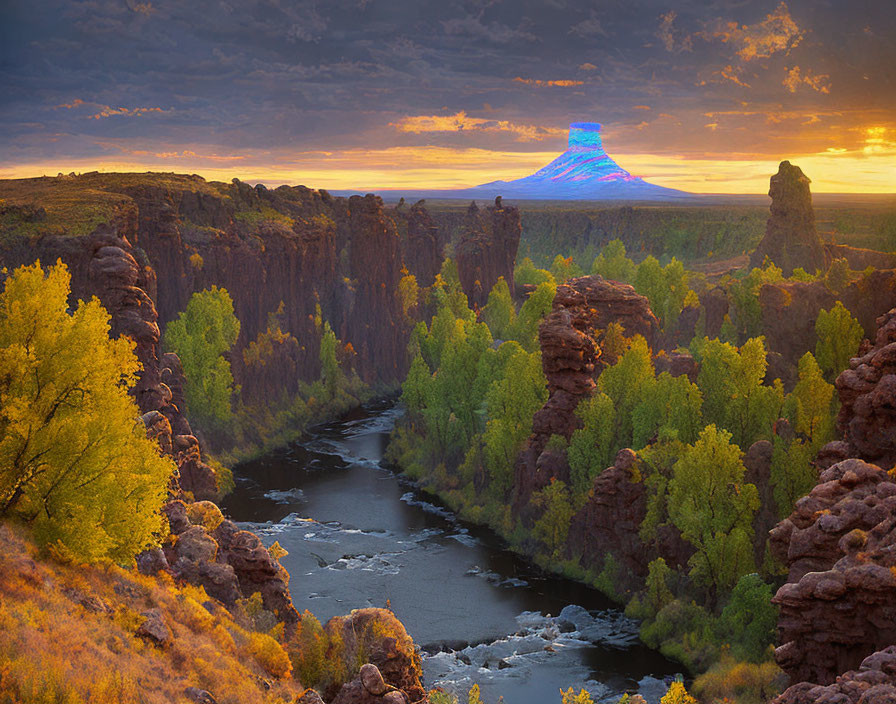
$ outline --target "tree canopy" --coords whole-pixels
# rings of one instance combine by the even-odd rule
[[[136,405],[127,390],[135,384],[140,366],[133,352],[133,342],[127,338],[109,339],[109,316],[96,297],[69,312],[70,274],[61,262],[44,273],[39,263],[17,269],[6,281],[0,300],[0,516],[15,518],[32,527],[37,540],[62,557],[86,561],[110,558],[123,563],[157,540],[165,526],[160,511],[174,467],[172,460],[160,456],[158,445],[148,439]]]
[[[191,417],[200,422],[220,423],[229,419],[231,415],[231,397],[234,392],[233,379],[230,364],[223,356],[236,342],[240,329],[240,323],[234,313],[232,299],[226,289],[215,287],[192,295],[185,311],[167,325],[165,336],[166,346],[179,355],[187,382],[185,389],[185,398]]]

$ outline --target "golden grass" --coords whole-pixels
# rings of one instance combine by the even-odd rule
[[[62,565],[40,558],[34,546],[8,526],[0,524],[0,704],[130,704],[134,702],[157,704],[188,702],[183,691],[190,686],[210,691],[221,704],[273,704],[293,701],[304,689],[290,678],[289,660],[279,643],[269,635],[253,632],[238,624],[224,608],[211,601],[202,588],[177,586],[168,578],[150,578],[113,565],[89,566]],[[158,609],[172,634],[163,648],[136,635],[147,609]]]

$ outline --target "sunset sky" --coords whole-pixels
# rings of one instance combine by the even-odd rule
[[[724,0],[669,2],[646,0],[150,0],[2,0],[0,18],[0,178],[99,170],[159,170],[198,173],[208,178],[302,184],[333,189],[451,188],[528,175],[563,151],[570,121],[603,122],[604,147],[622,167],[657,184],[696,192],[763,193],[780,159],[797,162],[812,180],[814,192],[896,192],[896,14],[891,0]]]

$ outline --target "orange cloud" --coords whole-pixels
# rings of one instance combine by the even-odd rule
[[[787,75],[782,83],[791,93],[795,93],[798,88],[803,84],[818,92],[826,94],[830,93],[830,76],[826,74],[813,75],[808,69],[803,73],[799,66],[795,66],[789,69]]]
[[[99,108],[99,112],[88,116],[89,119],[101,119],[107,117],[118,115],[129,116],[138,116],[149,113],[163,113],[167,111],[157,107],[139,107],[130,109],[123,107],[114,108],[110,106],[92,102],[87,102],[81,99],[75,99],[70,103],[57,105],[55,109],[71,109],[78,108],[82,106],[92,106]]]
[[[740,70],[730,65],[728,65],[719,72],[720,76],[742,87],[749,88],[752,87],[740,78]]]
[[[559,87],[570,87],[583,85],[584,81],[572,80],[549,80],[531,79],[519,77],[515,77],[512,81],[528,85]]]
[[[736,47],[736,53],[744,62],[760,58],[766,58],[779,51],[788,51],[799,44],[803,37],[803,33],[793,19],[785,2],[782,1],[773,13],[768,14],[764,20],[751,25],[740,25],[736,22],[717,23],[716,28],[710,32],[709,36]]]
[[[149,108],[141,107],[130,109],[124,107],[114,108],[107,106],[102,106],[100,111],[94,115],[90,115],[88,119],[100,119],[117,115],[130,116],[138,116],[150,113],[164,113],[165,111],[157,107],[151,107]]]
[[[517,141],[540,141],[550,138],[567,136],[567,130],[530,125],[517,124],[507,121],[470,117],[463,110],[453,115],[447,116],[410,116],[390,125],[402,132],[418,134],[423,133],[446,132],[508,132],[515,135]]]
[[[86,104],[83,100],[79,99],[75,99],[75,100],[67,104],[63,104],[56,106],[57,109],[61,108],[66,109],[72,109]]]
[[[577,67],[581,70],[590,71],[596,70],[598,68],[595,64],[588,62],[582,64]]]
[[[634,108],[632,109],[645,110],[651,110],[650,106],[644,105],[636,105],[632,107]]]

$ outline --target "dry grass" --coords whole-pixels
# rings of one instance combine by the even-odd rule
[[[0,527],[0,704],[129,704],[133,702],[164,704],[189,701],[183,694],[188,686],[209,690],[221,704],[270,704],[293,701],[304,690],[289,676],[289,660],[277,641],[269,636],[244,629],[200,588],[175,586],[170,579],[149,578],[113,565],[82,567],[55,564],[39,557],[34,546],[5,524]],[[136,635],[147,609],[158,609],[172,634],[164,648]]]
[[[27,179],[0,180],[0,240],[45,235],[83,236],[93,231],[98,225],[111,222],[135,207],[132,199],[120,191],[137,186],[151,186],[176,190],[193,191],[224,198],[226,184],[206,181],[200,177],[173,173],[105,173],[93,172],[76,176],[46,177]],[[14,209],[5,209],[3,205],[16,206],[31,206],[45,211],[45,216],[29,217]]]

